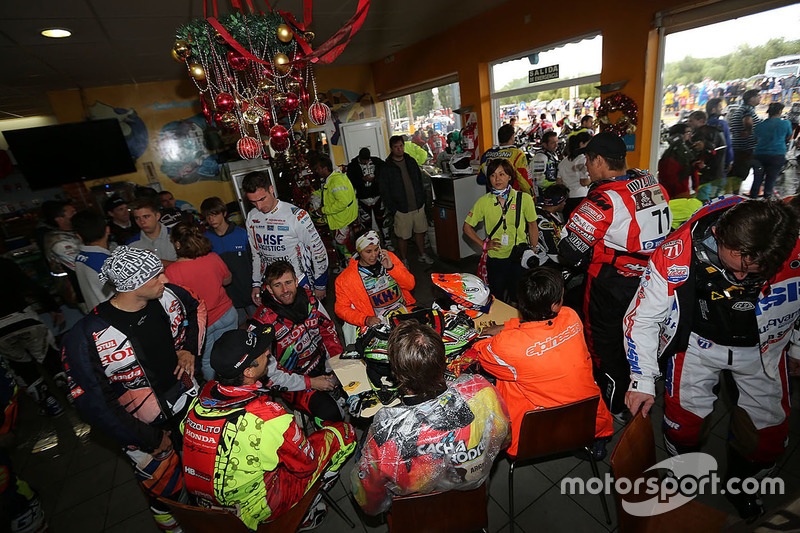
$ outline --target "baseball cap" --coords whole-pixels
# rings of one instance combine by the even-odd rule
[[[609,131],[605,131],[596,134],[591,139],[585,149],[586,152],[590,152],[611,159],[625,159],[627,151],[625,142],[617,135]]]
[[[270,349],[274,338],[274,329],[272,325],[252,325],[246,330],[241,329],[231,330],[223,334],[214,344],[210,359],[210,363],[217,376],[226,379],[232,379],[242,374],[244,370],[250,366],[252,362],[265,352]]]
[[[127,204],[127,202],[122,198],[118,196],[112,196],[111,198],[107,199],[104,205],[104,210],[107,212],[112,210],[121,205]]]

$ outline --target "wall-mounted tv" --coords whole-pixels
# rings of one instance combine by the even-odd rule
[[[3,134],[19,167],[32,189],[36,190],[60,186],[67,183],[108,177],[135,172],[135,164],[117,120],[113,118],[6,131]]]

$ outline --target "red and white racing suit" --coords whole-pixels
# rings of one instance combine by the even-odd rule
[[[267,215],[253,208],[248,214],[246,221],[246,227],[253,260],[252,271],[252,287],[261,287],[263,273],[267,265],[280,259],[285,259],[291,263],[301,285],[323,290],[327,287],[328,265],[328,257],[324,245],[307,212],[289,203],[278,200],[275,206]]]
[[[668,451],[674,455],[697,450],[706,432],[716,397],[715,390],[722,371],[729,371],[738,389],[737,405],[733,410],[731,428],[731,450],[751,464],[763,466],[745,474],[750,475],[776,460],[783,452],[788,432],[787,356],[799,359],[797,319],[800,315],[800,244],[796,246],[778,274],[769,281],[745,278],[742,282],[724,273],[717,258],[715,241],[711,230],[723,211],[745,199],[740,197],[727,197],[704,207],[674,233],[653,255],[625,318],[624,337],[631,374],[630,390],[655,395],[654,381],[660,374],[657,358],[667,357],[664,427]],[[729,457],[729,475],[734,468]]]
[[[595,366],[595,377],[609,410],[616,415],[624,411],[624,395],[628,388],[629,372],[620,330],[625,312],[636,291],[640,276],[645,269],[649,256],[664,240],[671,227],[672,216],[665,191],[654,177],[646,171],[631,169],[623,176],[598,182],[591,188],[587,197],[575,210],[565,228],[566,233],[560,244],[560,253],[565,262],[579,267],[588,264],[587,286],[584,301],[585,329],[587,344]]]

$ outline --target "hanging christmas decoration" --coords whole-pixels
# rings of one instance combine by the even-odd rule
[[[597,117],[601,131],[610,131],[621,137],[635,132],[638,121],[638,107],[634,100],[628,96],[621,93],[616,93],[603,99],[597,111]],[[609,115],[616,112],[620,113],[616,120],[612,123]]]
[[[331,116],[331,110],[327,105],[316,100],[308,109],[308,116],[310,121],[314,124],[320,126],[328,122]]]
[[[286,151],[291,143],[290,130],[296,127],[305,110],[313,124],[324,123],[330,115],[330,109],[319,101],[312,65],[331,63],[343,50],[363,24],[369,9],[370,0],[359,0],[356,12],[332,37],[312,51],[310,43],[315,39],[311,27],[312,0],[303,0],[303,21],[299,22],[292,13],[273,11],[263,13],[255,10],[250,2],[232,1],[236,12],[219,15],[217,0],[204,0],[206,18],[196,19],[178,28],[171,54],[175,60],[186,64],[188,73],[200,93],[204,117],[210,124],[215,123],[248,140],[236,149],[243,158],[255,152],[254,141],[258,146],[258,154],[263,153],[262,139],[268,135],[273,150]],[[274,124],[279,116],[287,127]]]
[[[253,159],[260,156],[262,151],[261,144],[257,139],[253,137],[245,136],[238,140],[236,145],[238,154],[244,159]]]
[[[271,148],[277,152],[283,152],[288,148],[290,143],[288,130],[284,126],[276,125],[270,129],[269,135]]]

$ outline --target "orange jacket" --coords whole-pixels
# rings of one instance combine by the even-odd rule
[[[527,411],[563,405],[601,394],[593,378],[591,360],[584,339],[583,327],[577,313],[569,307],[562,307],[556,318],[547,321],[525,322],[515,319],[506,322],[503,331],[494,337],[480,341],[474,346],[478,350],[480,363],[486,370],[498,378],[497,385],[509,409],[512,426],[512,443],[507,453],[514,455],[517,450],[521,421]],[[598,404],[595,435],[599,437],[607,437],[613,433],[613,420],[602,398]]]
[[[343,321],[359,326],[365,325],[366,319],[375,315],[374,311],[358,270],[358,260],[356,255],[351,260],[348,266],[338,276],[335,281],[335,312]],[[387,272],[397,282],[407,307],[412,305],[416,302],[409,291],[415,287],[415,278],[396,255],[391,252],[383,250],[391,260],[393,268]]]

